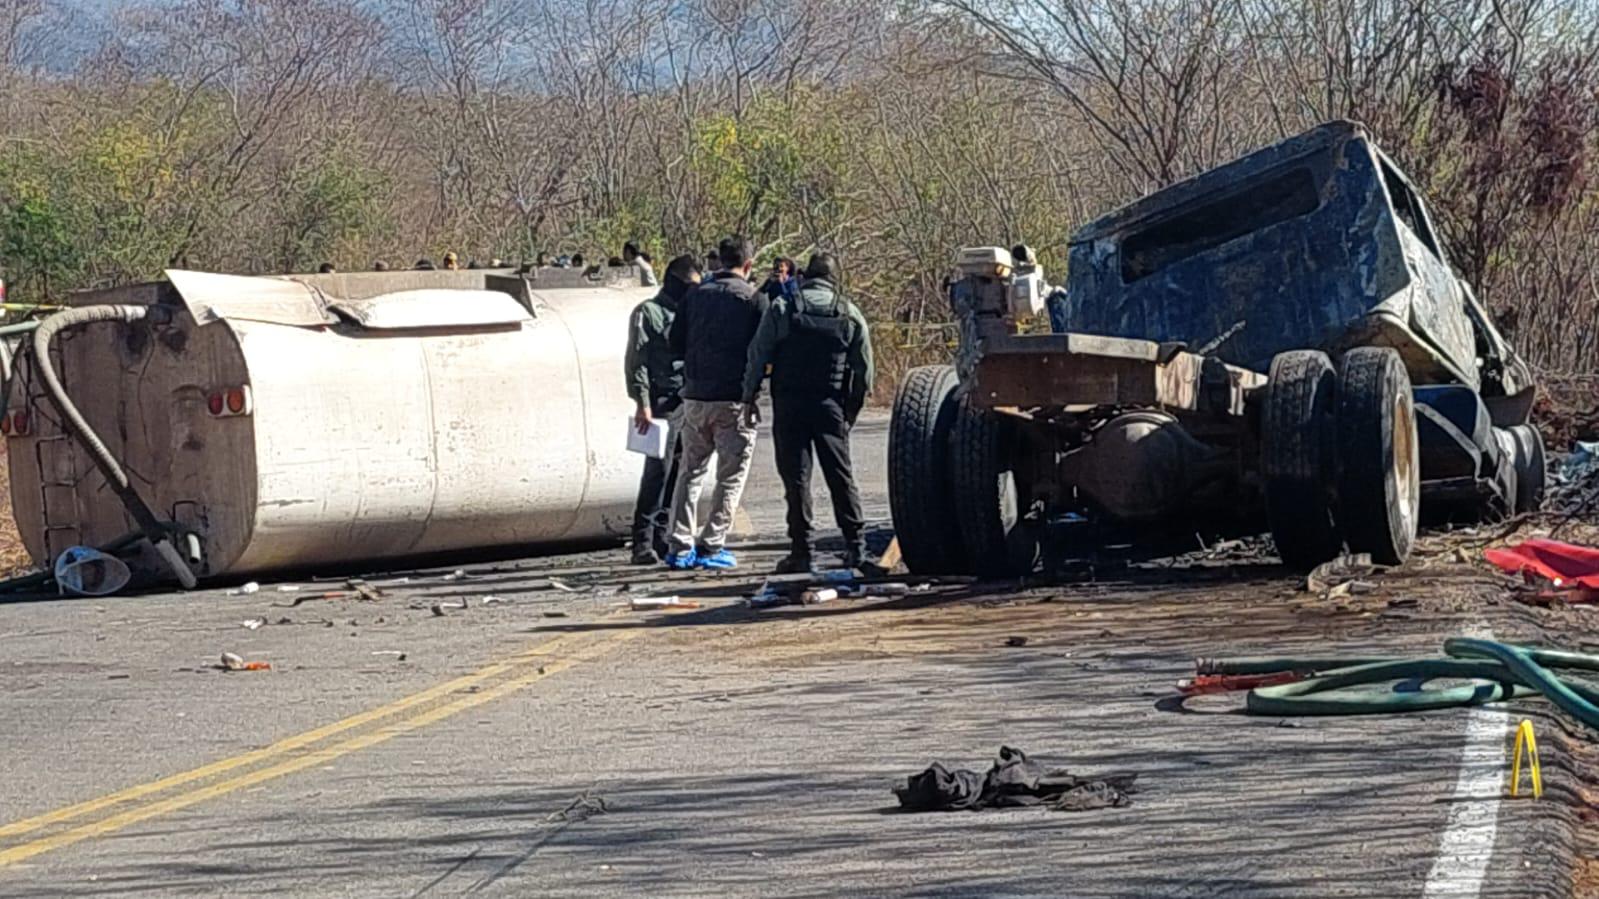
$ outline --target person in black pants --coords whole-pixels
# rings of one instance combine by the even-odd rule
[[[683,385],[683,359],[670,345],[669,332],[682,297],[701,281],[697,261],[686,254],[671,261],[665,272],[665,282],[656,296],[638,305],[630,316],[625,365],[628,393],[635,402],[635,426],[641,434],[647,432],[654,419],[666,419],[670,426],[666,459],[645,458],[632,524],[632,564],[653,564],[665,555],[668,503],[680,453],[679,428],[680,391]]]
[[[784,486],[791,551],[777,566],[778,573],[808,572],[812,563],[812,506],[810,480],[813,461],[819,464],[830,492],[835,518],[845,541],[844,564],[855,569],[867,563],[862,507],[851,466],[849,433],[871,389],[874,373],[868,325],[858,308],[839,291],[839,263],[830,253],[812,255],[804,272],[804,285],[794,298],[775,298],[764,316],[750,348],[743,379],[745,414],[749,421],[758,420],[757,398],[767,365],[771,364],[772,430],[777,469]]]

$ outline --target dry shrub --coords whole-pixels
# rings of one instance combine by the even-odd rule
[[[1559,452],[1569,451],[1575,441],[1599,441],[1599,376],[1587,375],[1545,375],[1540,381],[1538,398],[1534,410],[1534,420],[1539,426],[1549,450]]]

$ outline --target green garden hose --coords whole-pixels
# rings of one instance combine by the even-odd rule
[[[1560,680],[1551,670],[1599,671],[1599,655],[1520,646],[1479,639],[1453,638],[1444,643],[1445,658],[1377,660],[1349,660],[1330,670],[1324,667],[1335,660],[1291,658],[1210,663],[1225,673],[1260,673],[1263,665],[1276,665],[1275,671],[1317,671],[1314,676],[1284,684],[1256,687],[1247,696],[1247,709],[1251,714],[1279,716],[1310,716],[1397,713],[1475,705],[1540,694],[1592,730],[1599,731],[1599,690],[1579,682]],[[1403,681],[1425,682],[1438,679],[1467,680],[1468,684],[1404,692],[1351,689],[1365,685]]]

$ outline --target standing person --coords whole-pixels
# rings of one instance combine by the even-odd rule
[[[443,268],[447,270],[458,270],[460,267],[458,257],[456,253],[452,251],[447,251],[443,257]]]
[[[793,259],[781,257],[774,261],[771,273],[761,287],[761,291],[772,301],[783,299],[793,300],[798,293],[799,284]]]
[[[679,437],[683,358],[671,348],[670,329],[682,298],[701,281],[697,260],[691,255],[681,255],[668,264],[660,293],[635,307],[629,321],[629,338],[625,361],[628,392],[636,405],[634,423],[640,434],[647,432],[654,419],[666,419],[669,424],[669,448],[665,459],[646,458],[632,521],[632,564],[653,564],[666,555],[666,535],[669,495],[674,488],[680,445]]]
[[[641,251],[633,241],[629,241],[624,244],[622,252],[622,261],[629,265],[636,265],[640,268],[642,276],[642,282],[644,286],[653,286],[657,284],[657,280],[650,257]]]
[[[791,552],[777,567],[778,573],[802,572],[811,569],[812,515],[810,480],[814,452],[831,495],[835,518],[845,541],[845,567],[858,568],[867,562],[862,505],[852,472],[849,434],[875,378],[868,326],[859,309],[839,291],[839,263],[830,253],[813,254],[804,272],[804,284],[794,299],[779,298],[770,305],[749,348],[742,389],[747,424],[758,419],[756,400],[767,364],[771,364],[772,427],[776,465],[784,487]]]
[[[750,344],[769,302],[749,281],[754,248],[741,237],[728,237],[718,247],[719,269],[710,280],[686,294],[670,331],[672,347],[684,357],[681,466],[673,494],[668,566],[678,570],[694,567],[722,569],[736,568],[736,558],[725,546],[752,458],[756,433],[754,423],[745,421],[740,402],[743,372]],[[717,460],[710,516],[696,535],[696,505],[713,453]]]

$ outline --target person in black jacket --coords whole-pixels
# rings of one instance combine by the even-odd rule
[[[773,415],[772,432],[777,469],[784,487],[791,552],[777,567],[778,574],[810,571],[813,529],[810,484],[813,460],[818,463],[831,495],[834,515],[845,542],[844,563],[847,568],[860,568],[870,563],[864,543],[864,521],[860,497],[853,475],[849,441],[851,429],[872,387],[875,372],[868,325],[860,310],[840,290],[839,264],[830,253],[813,254],[804,272],[804,285],[793,298],[779,298],[771,304],[750,344],[743,381],[743,398],[747,415],[755,418],[755,403],[764,374],[770,364]]]
[[[748,280],[754,250],[744,238],[732,237],[722,240],[718,249],[719,271],[684,297],[670,329],[672,347],[684,357],[681,421],[682,457],[673,496],[667,566],[680,570],[695,567],[721,569],[736,568],[736,558],[725,547],[753,455],[756,432],[754,424],[745,420],[742,403],[742,382],[749,345],[769,303]],[[710,515],[696,535],[696,505],[712,454],[718,459]]]

